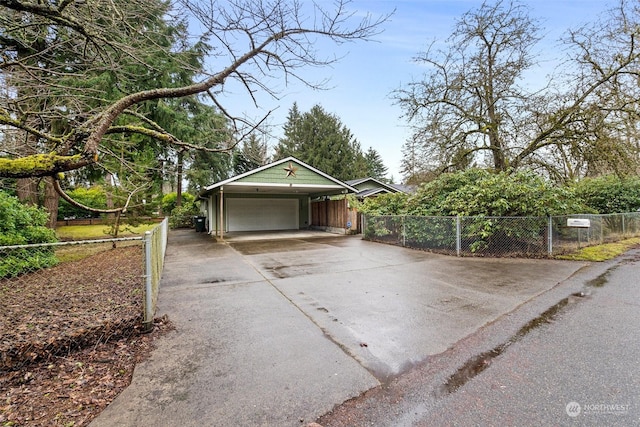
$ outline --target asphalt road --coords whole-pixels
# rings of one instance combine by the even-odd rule
[[[459,344],[441,357],[432,360],[385,388],[381,388],[337,408],[319,421],[324,427],[345,425],[408,426],[629,426],[640,425],[640,296],[640,250],[634,250],[611,262],[596,266],[600,271],[593,269],[579,273],[554,292],[558,302],[540,316],[509,332],[509,323],[518,324],[518,316],[525,320],[529,307],[523,307],[523,313],[514,313],[514,317],[501,320]],[[495,343],[481,351],[483,341]],[[451,366],[457,366],[457,370],[451,371]],[[541,300],[530,304],[542,304]]]

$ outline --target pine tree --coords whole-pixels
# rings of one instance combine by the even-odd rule
[[[287,120],[284,126],[284,136],[275,148],[274,160],[279,160],[290,156],[299,157],[298,152],[300,148],[301,141],[300,128],[302,118],[296,102],[295,101],[288,113]]]
[[[383,161],[379,153],[374,149],[370,147],[365,155],[367,170],[367,176],[381,180],[386,182],[386,175],[388,170]]]
[[[361,177],[367,173],[367,163],[359,144],[349,129],[335,115],[328,113],[319,105],[312,107],[310,111],[301,114],[295,103],[289,113],[288,120],[284,128],[284,135],[276,148],[276,159],[293,156],[330,175],[342,180],[347,180]]]
[[[234,150],[233,157],[233,170],[236,175],[250,171],[267,163],[267,153],[266,144],[262,143],[255,134],[251,134],[247,140],[243,141],[242,146]]]

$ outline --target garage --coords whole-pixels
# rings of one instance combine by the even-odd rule
[[[224,239],[224,233],[251,232],[309,229],[321,224],[313,224],[312,209],[312,201],[327,200],[336,196],[342,197],[346,206],[344,195],[357,192],[355,188],[293,157],[288,157],[210,185],[204,188],[199,195],[202,215],[206,217],[206,230],[214,237]],[[339,228],[346,228],[349,221],[345,219]]]
[[[291,230],[299,228],[299,203],[298,199],[279,199],[275,198],[263,199],[235,198],[228,198],[226,201],[227,210],[226,208],[228,232],[241,231]]]

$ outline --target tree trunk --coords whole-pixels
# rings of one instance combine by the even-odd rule
[[[16,196],[23,202],[32,205],[38,205],[38,178],[21,178],[16,180]],[[24,143],[16,147],[19,154],[26,156],[36,154],[37,152],[34,148],[33,136],[26,135],[24,139]]]
[[[494,165],[494,169],[499,172],[506,171],[507,167],[505,156],[503,149],[502,144],[497,133],[492,131],[489,137],[490,142],[490,146],[492,150],[493,161]]]
[[[23,178],[17,179],[16,190],[16,195],[22,202],[33,205],[37,205],[38,199],[37,180],[33,178]]]
[[[108,172],[105,178],[106,199],[106,203],[107,209],[113,209],[114,207],[113,195],[112,190],[112,186],[113,178],[111,174],[109,173]],[[112,218],[114,218],[114,214],[110,213],[111,214],[107,214],[107,217]]]
[[[59,199],[60,197],[55,188],[53,184],[53,178],[48,176],[45,180],[45,189],[44,206],[49,214],[49,218],[47,224],[46,224],[48,228],[55,229],[57,223],[57,219],[59,203]]]
[[[177,191],[175,207],[180,207],[182,203],[182,190],[183,168],[183,163],[184,153],[181,149],[178,153],[177,166],[177,187],[176,185]]]

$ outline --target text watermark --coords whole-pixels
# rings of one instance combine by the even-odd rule
[[[624,415],[629,412],[630,404],[606,403],[595,403],[583,404],[573,401],[566,404],[565,410],[568,416],[573,417],[577,417],[580,415]]]

